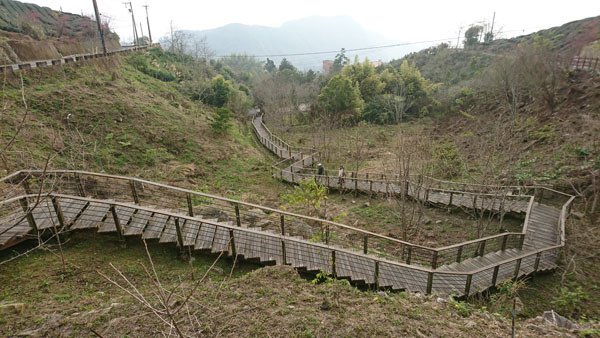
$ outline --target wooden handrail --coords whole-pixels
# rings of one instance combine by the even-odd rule
[[[383,239],[397,243],[418,248],[425,250],[433,251],[436,249],[425,246],[410,243],[391,237],[356,228],[343,224],[331,221],[281,210],[241,201],[218,196],[167,185],[137,178],[99,173],[77,170],[22,170],[21,174],[74,174],[94,176],[127,181],[133,181],[149,185],[153,185],[159,187],[187,194],[187,193],[203,197],[226,202],[232,204],[236,203],[251,208],[255,208],[270,212],[311,221],[332,225],[336,227],[358,232],[369,236]]]
[[[525,219],[523,228],[522,232],[525,234],[527,231],[528,226],[529,224],[530,214],[531,214],[534,202],[534,196],[531,196],[528,206]]]
[[[85,197],[51,193],[42,196],[45,198],[50,198],[69,199],[108,205],[118,206],[126,208],[132,208],[183,219],[199,221],[208,224],[233,230],[246,232],[280,239],[293,242],[309,244],[314,246],[346,253],[376,260],[377,261],[410,269],[424,272],[445,275],[471,275],[511,262],[543,252],[561,248],[563,245],[557,245],[528,252],[511,258],[496,262],[492,265],[472,270],[464,271],[454,271],[433,269],[421,266],[410,265],[395,261],[391,261],[387,259],[324,244],[289,237],[276,233],[264,232],[247,228],[241,228],[234,225],[230,225],[208,219],[201,219],[184,214],[180,214],[165,210],[155,209],[148,207],[110,200],[110,201]],[[16,197],[11,199],[12,201],[24,198],[38,198],[39,194],[30,194]],[[0,202],[8,202],[9,200]]]
[[[428,187],[428,190],[443,193],[454,194],[459,193],[464,195],[483,196],[497,198],[498,194],[475,192],[461,190],[443,189],[441,185],[460,186],[464,188],[482,188],[486,190],[492,189],[510,191],[515,190],[519,191],[518,195],[506,194],[502,194],[503,198],[514,198],[518,199],[525,198],[530,198],[525,212],[526,216],[522,232],[518,233],[514,232],[495,235],[435,249],[433,257],[438,257],[440,252],[464,247],[466,245],[478,243],[484,243],[489,240],[501,237],[508,238],[508,236],[526,236],[526,233],[535,198],[535,191],[538,190],[546,190],[569,198],[569,202],[565,203],[562,209],[561,216],[558,222],[564,227],[564,218],[566,207],[572,202],[573,196],[569,194],[544,186],[505,186],[497,185],[493,186],[487,185],[446,181],[420,175],[420,181],[424,179],[436,183],[440,187]],[[319,179],[327,178],[328,183],[331,176],[294,173],[297,168],[299,172],[307,170],[302,161],[296,161],[284,169],[274,168],[280,171],[282,179],[284,171],[293,175],[318,177]],[[345,178],[350,181],[361,182],[373,182],[389,184],[390,180],[380,179],[369,179],[367,173],[367,179],[362,179],[355,176]],[[402,177],[402,180],[398,174],[398,178],[391,181],[394,182],[408,184],[412,183],[409,178]],[[534,190],[533,196],[519,193],[524,189],[529,191]],[[259,123],[270,133],[262,121],[262,115]],[[432,258],[432,265],[435,265],[435,258]],[[561,235],[564,239],[564,230]],[[565,243],[563,238],[560,243]],[[507,261],[514,261],[513,258]]]

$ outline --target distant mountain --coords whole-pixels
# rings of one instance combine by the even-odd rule
[[[368,31],[351,18],[346,16],[328,17],[321,17],[315,16],[288,22],[279,27],[272,27],[238,24],[231,24],[214,29],[199,31],[186,31],[197,38],[206,37],[210,48],[218,55],[238,54],[243,53],[250,55],[263,55],[286,54],[328,51],[338,51],[342,48],[349,49],[382,45],[399,42],[386,40],[383,36]],[[323,60],[335,58],[336,53],[303,56],[290,56],[286,58],[299,68],[321,70]],[[361,51],[359,55],[361,59],[367,57],[372,60],[387,60],[402,57],[409,49],[400,47],[390,48],[366,51]],[[352,60],[356,54],[348,51],[347,56]],[[278,63],[283,57],[271,57]]]

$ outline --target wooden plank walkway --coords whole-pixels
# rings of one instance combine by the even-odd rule
[[[560,209],[536,202],[529,196],[483,194],[471,189],[464,191],[427,188],[413,182],[347,179],[341,185],[344,189],[383,194],[403,194],[436,205],[478,209],[496,212],[514,212],[526,214],[524,233],[500,235],[437,249],[418,246],[328,221],[328,226],[340,226],[351,234],[337,236],[360,244],[346,246],[343,242],[315,242],[310,233],[297,232],[294,221],[283,221],[289,213],[131,178],[84,172],[57,171],[55,181],[59,188],[64,185],[69,194],[80,189],[72,189],[77,182],[95,197],[51,194],[43,196],[19,196],[0,202],[0,250],[21,240],[59,229],[65,231],[90,231],[116,233],[122,237],[130,236],[176,245],[183,250],[199,250],[217,253],[224,252],[257,261],[291,265],[295,268],[330,273],[337,277],[385,288],[443,295],[470,295],[487,289],[503,281],[556,267],[556,258],[563,243],[564,219],[572,198]],[[283,168],[273,174],[276,178],[293,183],[314,176],[301,171],[317,161],[315,154],[297,152],[282,140],[272,136],[259,117],[253,123],[258,139],[277,156],[288,160]],[[241,206],[269,211],[257,217],[270,224],[271,215],[281,219],[280,232],[247,224],[240,210]],[[205,218],[196,212],[192,198],[194,194],[214,201],[211,207],[197,210],[210,211]],[[368,252],[367,237],[393,245],[395,249],[388,253],[384,247],[370,246],[378,251]],[[341,187],[336,177],[319,177],[320,182],[332,188]],[[309,224],[317,220],[298,215],[293,215]],[[256,212],[248,209],[248,215],[256,217]],[[80,176],[87,176],[83,184]],[[139,205],[143,197],[146,204]],[[3,180],[10,183],[10,177]]]
[[[546,255],[538,255],[537,250],[561,246],[559,233],[561,210],[535,202],[529,211],[529,196],[509,195],[490,195],[461,191],[446,191],[439,189],[433,189],[410,182],[403,181],[368,179],[360,179],[352,177],[345,177],[342,183],[336,176],[319,176],[309,173],[302,173],[299,169],[308,167],[315,162],[315,154],[303,155],[296,151],[288,144],[272,141],[274,137],[262,121],[262,116],[256,116],[253,120],[254,130],[262,144],[281,158],[289,160],[286,167],[276,169],[272,176],[291,183],[297,183],[304,179],[315,178],[320,184],[332,189],[356,190],[364,193],[393,194],[400,195],[404,192],[409,197],[437,205],[483,210],[500,213],[527,213],[527,226],[522,246],[488,253],[482,256],[467,259],[440,266],[437,271],[457,272],[480,271],[471,277],[468,294],[484,290],[499,283],[537,271],[548,270],[556,267],[556,254]],[[401,284],[407,289],[426,292],[427,286],[422,284],[430,276],[424,276],[421,272],[407,271],[402,276],[392,273],[388,273],[393,276],[388,280],[387,270],[379,268],[379,272],[384,272],[383,283],[399,289]],[[463,294],[468,281],[463,278],[443,274],[433,280],[431,288],[437,290],[443,289],[448,293],[456,292]],[[343,277],[371,282],[370,276],[373,271],[356,261],[350,263],[342,254],[343,259],[340,263]],[[409,275],[419,277],[411,280]],[[402,283],[397,282],[404,279]]]

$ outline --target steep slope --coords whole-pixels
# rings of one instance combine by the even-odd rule
[[[101,48],[100,42],[97,36],[97,29],[96,22],[85,16],[61,12],[45,7],[12,0],[0,0],[0,64],[5,64],[49,58],[57,58],[63,55],[67,55],[97,51]],[[105,27],[105,37],[108,49],[112,50],[120,48],[118,36]]]
[[[212,109],[183,95],[178,81],[162,81],[135,68],[140,57],[154,64],[153,69],[168,78],[185,71],[186,67],[155,50],[143,54],[94,60],[87,63],[23,72],[23,89],[19,75],[8,76],[2,92],[0,122],[1,170],[5,173],[21,168],[43,168],[48,159],[50,167],[91,170],[130,174],[172,182],[199,189],[210,187],[213,191],[236,195],[255,183],[253,178],[266,173],[256,170],[263,164],[264,154],[253,146],[252,135],[242,123],[236,123],[225,134],[216,135],[210,125],[214,118]],[[153,53],[166,60],[163,66],[159,64]],[[243,180],[238,176],[241,171],[250,175]]]
[[[464,304],[404,293],[389,293],[358,290],[343,281],[327,280],[322,284],[310,283],[299,276],[291,267],[277,266],[258,269],[253,265],[238,262],[232,271],[231,263],[221,258],[193,294],[188,307],[196,320],[192,326],[182,311],[177,316],[182,320],[181,329],[195,336],[248,337],[264,336],[279,337],[362,336],[440,336],[469,337],[484,335],[490,337],[505,337],[511,333],[510,321]],[[130,279],[141,293],[151,299],[156,288],[138,263],[148,264],[145,250],[140,242],[134,241],[124,250],[116,240],[100,235],[96,241],[81,241],[81,236],[74,236],[74,240],[65,245],[68,268],[66,275],[60,273],[60,257],[47,251],[39,251],[0,267],[0,282],[4,287],[0,300],[21,302],[25,304],[23,312],[7,314],[0,318],[0,335],[7,336],[22,334],[50,336],[70,335],[75,336],[90,336],[91,329],[103,336],[152,336],[159,332],[168,332],[168,327],[133,298],[98,275],[99,271],[120,282],[118,274],[109,267],[110,262]],[[216,257],[201,255],[192,263],[179,261],[173,258],[177,253],[172,247],[149,244],[159,279],[166,290],[175,290],[176,299],[188,294]],[[576,334],[547,325],[540,318],[526,321],[517,320],[516,334],[526,337],[557,336],[575,337]],[[104,250],[111,255],[94,254]]]

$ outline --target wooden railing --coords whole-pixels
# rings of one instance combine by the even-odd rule
[[[111,207],[133,208],[183,219],[191,219],[201,216],[203,222],[226,229],[232,242],[241,234],[252,234],[280,242],[284,258],[290,249],[285,243],[301,243],[326,253],[328,258],[315,267],[335,275],[340,269],[335,260],[352,258],[361,264],[362,278],[369,283],[429,293],[436,290],[463,295],[469,295],[496,285],[497,281],[514,278],[553,266],[558,251],[564,244],[565,225],[574,197],[543,187],[527,187],[528,191],[541,191],[569,198],[562,206],[557,223],[560,239],[557,244],[538,249],[528,249],[515,256],[488,264],[481,268],[453,270],[450,264],[510,248],[522,248],[533,206],[542,195],[507,195],[502,197],[506,204],[512,201],[526,204],[523,210],[526,216],[522,232],[505,233],[438,248],[423,246],[339,223],[293,213],[135,178],[72,170],[57,170],[43,171],[27,170],[14,173],[0,180],[6,186],[2,192],[4,201],[0,202],[0,216],[15,212],[34,227],[37,217],[47,217],[48,213],[35,213],[39,200],[49,199],[56,215],[60,215],[62,202],[79,199],[88,202],[103,203]],[[452,196],[472,199],[475,208],[478,200],[498,198],[498,194],[489,194],[490,188],[478,189],[478,185],[467,185],[469,191],[451,190],[455,183],[440,181],[436,187],[422,187],[423,180],[415,183],[406,178],[396,182],[354,178],[347,178],[345,184],[348,188],[363,186],[365,182],[375,182],[392,194],[408,191],[416,198],[424,198],[426,202],[435,194],[448,194],[452,206]],[[259,130],[255,124],[258,138],[274,153],[288,155],[275,175],[292,182],[316,176],[293,168],[293,166],[309,166],[316,160],[317,152],[305,155],[279,138],[272,137],[272,133]],[[176,229],[179,246],[185,246],[185,229]],[[259,219],[263,231],[251,230],[252,219]],[[230,252],[236,254],[235,247],[229,247]],[[23,223],[16,221],[14,227]]]
[[[573,69],[588,70],[593,71],[600,70],[600,57],[575,56],[572,60],[571,64],[571,68]]]
[[[321,261],[318,268],[334,275],[341,269],[335,263],[343,255],[360,261],[372,275],[362,278],[377,286],[392,287],[406,276],[411,276],[415,280],[399,284],[411,291],[427,293],[435,291],[458,295],[471,295],[495,285],[497,281],[532,273],[545,268],[541,265],[546,258],[555,256],[561,245],[554,246],[527,252],[513,258],[495,262],[488,267],[463,271],[439,270],[432,268],[406,264],[367,253],[344,249],[328,243],[310,243],[311,247],[319,249],[326,253],[327,259]],[[117,207],[140,210],[175,218],[175,226],[168,235],[173,237],[178,245],[183,248],[190,244],[186,239],[188,235],[185,228],[180,226],[184,220],[197,221],[193,216],[165,210],[112,200],[51,193],[42,195],[34,194],[19,196],[0,202],[0,210],[22,210],[22,220],[26,219],[33,229],[42,221],[47,221],[48,217],[53,218],[55,228],[65,229],[67,224],[64,219],[65,210],[62,208],[76,200],[105,205],[112,211]],[[234,256],[240,253],[235,244],[243,233],[246,237],[251,234],[260,238],[269,238],[281,245],[281,254],[271,258],[281,264],[286,264],[286,257],[291,257],[290,242],[305,246],[307,242],[287,235],[254,230],[208,219],[202,219],[202,223],[209,224],[217,228],[225,229],[228,235],[224,249]],[[121,237],[124,231],[119,224],[118,213],[111,212],[117,232]],[[43,201],[47,202],[43,205],[50,206],[51,212],[34,213],[35,209],[41,206]]]
[[[538,203],[545,199],[549,201],[549,195],[554,195],[563,211],[558,222],[560,233],[564,235],[564,220],[568,215],[569,208],[574,198],[573,196],[544,186],[516,186],[490,185],[445,181],[421,175],[405,177],[398,175],[391,175],[383,173],[361,173],[351,172],[350,177],[345,177],[339,187],[358,191],[360,187],[369,187],[361,191],[372,193],[374,184],[385,185],[385,194],[409,195],[408,191],[422,189],[425,202],[429,200],[428,196],[432,193],[443,193],[449,195],[449,202],[445,205],[452,205],[453,197],[457,195],[463,196],[467,195],[472,196],[473,202],[472,208],[476,208],[480,205],[483,210],[487,207],[482,201],[486,199],[500,202],[495,208],[498,212],[503,213],[508,200],[527,200],[526,207],[511,211],[525,213],[525,219],[522,231],[499,234],[440,248],[433,249],[429,266],[433,268],[454,262],[459,262],[464,259],[481,256],[494,251],[503,251],[509,248],[522,249],[526,234],[532,209],[537,197]],[[271,167],[273,177],[289,182],[296,183],[304,179],[315,178],[319,183],[330,187],[337,188],[335,182],[339,182],[339,177],[331,175],[327,170],[323,176],[316,175],[316,169],[307,167],[304,162],[294,155],[289,159],[284,159]],[[263,122],[261,115],[253,120],[253,125],[257,135],[263,144],[277,155],[277,146],[274,150],[269,145],[268,139],[273,138],[272,133]],[[315,151],[310,156],[310,164],[314,163],[319,154]],[[262,137],[260,127],[264,128],[270,137]],[[406,262],[410,264],[410,252],[402,257],[409,257]],[[285,143],[289,150],[294,148]],[[565,197],[569,200],[564,202]],[[561,245],[565,244],[563,239]]]
[[[18,63],[0,65],[0,73],[7,72],[5,71],[12,72],[22,70],[37,68],[48,67],[77,62],[85,61],[98,58],[137,51],[146,49],[150,47],[157,46],[157,44],[153,45],[147,46],[128,46],[118,50],[108,51],[106,54],[102,53],[87,53],[70,55],[55,59],[50,59],[26,61]]]

